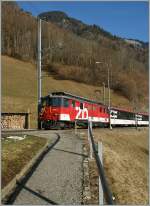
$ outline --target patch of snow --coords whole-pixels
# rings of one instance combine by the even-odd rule
[[[143,45],[139,42],[135,40],[125,39],[126,42],[134,45],[135,46],[143,47],[141,46]]]
[[[7,139],[20,140],[22,140],[26,138],[26,135],[22,136],[24,137],[15,136],[11,136],[7,137]]]

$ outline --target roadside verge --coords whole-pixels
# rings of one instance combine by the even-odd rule
[[[57,137],[54,142],[51,142],[51,140],[48,140],[47,142],[39,151],[29,162],[21,171],[21,172],[14,177],[7,186],[6,186],[2,189],[1,198],[1,202],[4,204],[6,204],[13,194],[17,189],[18,185],[18,181],[19,183],[23,183],[26,182],[31,175],[47,153],[48,152],[52,149],[59,140],[60,138],[59,134],[56,133]]]

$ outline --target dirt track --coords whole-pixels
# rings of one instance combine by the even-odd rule
[[[134,128],[127,128],[121,129],[115,129],[111,130],[107,129],[96,129],[92,131],[95,137],[95,141],[102,141],[103,145],[103,158],[105,171],[107,176],[110,187],[112,191],[115,196],[117,204],[138,204],[142,205],[144,204],[148,204],[148,159],[149,155],[148,144],[148,128],[140,128],[138,131]],[[92,179],[91,182],[91,189],[94,191],[91,204],[98,204],[98,190],[97,185],[98,185],[96,165],[92,161],[90,164],[90,175]]]

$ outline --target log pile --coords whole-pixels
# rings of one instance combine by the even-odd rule
[[[2,115],[1,118],[1,129],[24,129],[25,127],[25,115],[13,114],[9,115],[11,114],[5,114],[7,115]]]

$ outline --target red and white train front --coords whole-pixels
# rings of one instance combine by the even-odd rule
[[[91,119],[96,126],[101,126],[101,125],[105,126],[108,125],[109,121],[109,117],[107,107],[99,103],[75,96],[64,93],[55,93],[47,96],[43,98],[42,99],[40,118],[41,123],[42,127],[47,129],[50,128],[63,128],[68,127],[70,128],[74,126],[75,120],[77,120],[79,124],[83,125],[87,125],[88,119]]]

